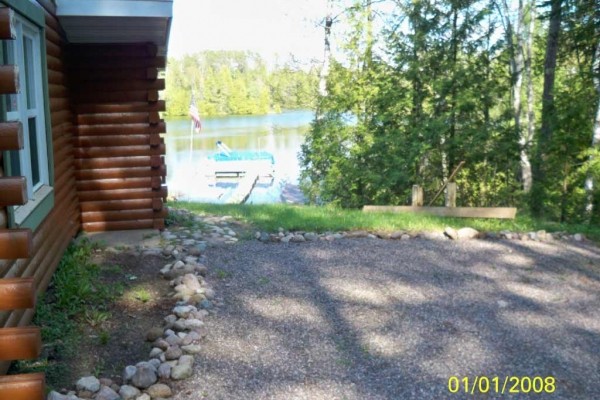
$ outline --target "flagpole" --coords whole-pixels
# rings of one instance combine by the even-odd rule
[[[190,129],[190,151],[189,155],[190,167],[191,167],[192,160],[193,146],[193,138],[194,126],[194,122],[192,119]]]

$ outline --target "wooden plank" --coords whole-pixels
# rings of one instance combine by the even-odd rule
[[[154,103],[149,103],[146,101],[138,102],[134,102],[123,104],[114,103],[112,104],[77,104],[73,106],[77,114],[109,113],[145,112],[151,111],[162,112],[166,111],[166,105],[164,100],[160,100]]]
[[[62,50],[61,46],[50,41],[46,41],[46,48],[47,54],[57,58],[61,58],[62,56]]]
[[[30,229],[0,229],[0,259],[7,259],[9,260],[23,258],[30,258],[33,246],[32,237],[32,233]]]
[[[157,211],[150,209],[139,209],[129,210],[125,209],[123,210],[100,211],[90,212],[85,212],[81,213],[82,223],[117,221],[144,220],[149,219],[159,219],[167,216],[167,210],[165,209]]]
[[[147,199],[114,200],[81,202],[80,205],[82,212],[117,211],[122,210],[151,209],[158,211],[163,210],[163,204],[161,199],[156,198],[156,199],[149,198]]]
[[[81,170],[90,169],[107,169],[118,168],[141,167],[147,167],[158,168],[162,165],[164,165],[164,160],[159,156],[140,156],[138,157],[113,157],[109,158],[105,157],[84,159],[75,159],[74,162],[76,168]]]
[[[0,40],[14,40],[17,36],[16,32],[16,28],[14,16],[14,11],[7,7],[2,7],[0,10]]]
[[[131,79],[150,80],[154,80],[158,78],[158,69],[154,67],[147,68],[145,67],[138,67],[136,68],[124,68],[116,70],[114,69],[94,69],[93,75],[90,75],[89,71],[83,69],[77,70],[70,70],[70,78],[72,82],[80,83],[105,81],[109,82],[120,81]]]
[[[0,399],[5,400],[43,400],[45,397],[45,378],[43,373],[37,373],[33,374],[28,374],[14,375],[0,376]]]
[[[118,178],[130,178],[159,177],[166,177],[166,166],[163,165],[158,168],[143,167],[129,168],[92,169],[80,170],[75,170],[75,175],[76,179],[81,180],[115,179]]]
[[[117,135],[156,134],[166,133],[166,125],[164,121],[160,123],[155,125],[150,125],[147,123],[137,123],[125,124],[115,123],[96,125],[80,125],[76,128],[79,136]]]
[[[54,98],[68,98],[68,89],[63,85],[49,84],[48,87],[49,93],[49,97]]]
[[[29,277],[23,278],[0,279],[0,310],[26,309],[34,307],[35,305],[36,294],[34,281],[33,277]]]
[[[18,150],[22,149],[24,145],[22,125],[21,122],[5,122],[0,124],[0,151],[9,150]]]
[[[138,90],[134,91],[106,92],[76,92],[72,94],[75,102],[90,103],[107,103],[140,102],[156,102],[158,99],[158,91],[154,90]]]
[[[166,150],[164,144],[154,147],[148,146],[124,146],[102,147],[84,147],[74,149],[74,156],[78,158],[89,158],[112,157],[128,157],[141,156],[164,155]]]
[[[424,207],[402,206],[372,206],[368,205],[363,207],[363,212],[380,212],[401,213],[405,212],[414,213],[420,213],[446,217],[475,218],[515,219],[517,209],[510,207]]]
[[[55,70],[62,71],[63,69],[63,64],[62,60],[56,57],[49,55],[46,56],[47,66],[49,70]]]
[[[162,219],[155,219],[153,223],[153,229],[154,229],[162,231],[165,229],[165,223],[164,218],[160,218]]]
[[[162,182],[161,178],[157,176],[153,177],[133,178],[106,179],[100,180],[91,180],[77,181],[77,191],[100,190],[117,190],[121,189],[144,188],[160,189]]]
[[[226,201],[227,204],[243,204],[247,199],[249,197],[259,178],[258,172],[248,171],[244,177],[240,180],[237,187],[232,194]]]
[[[77,91],[82,92],[120,92],[129,91],[152,90],[165,90],[165,79],[145,80],[138,80],[134,79],[122,80],[113,79],[112,81],[100,81],[98,82],[94,81],[82,82],[77,84]]]
[[[415,206],[423,206],[423,189],[421,186],[417,185],[413,185],[412,190],[412,205]]]
[[[118,230],[126,230],[149,229],[159,229],[155,227],[154,220],[150,219],[146,220],[118,221],[110,221],[96,222],[82,223],[82,229],[87,232],[107,231]]]
[[[448,207],[456,207],[457,183],[453,182],[449,182],[447,185],[446,199],[445,206]]]
[[[41,338],[40,327],[29,327],[5,328],[0,328],[0,360],[25,360],[34,359],[39,356],[41,348]]]
[[[48,73],[48,83],[50,84],[65,85],[66,81],[66,77],[65,76],[62,72],[58,71],[49,70]]]
[[[0,94],[12,94],[20,92],[19,79],[19,71],[18,66],[14,65],[0,65]]]
[[[149,112],[112,113],[88,114],[81,114],[77,116],[77,123],[80,125],[96,125],[113,124],[117,125],[126,124],[149,124],[147,123],[155,124],[161,121],[157,111],[151,111]]]
[[[161,198],[166,198],[167,194],[167,190],[164,186],[157,190],[153,190],[149,188],[133,189],[106,190],[84,191],[78,193],[80,202],[93,201],[115,200],[136,199]]]
[[[75,136],[72,143],[77,147],[100,147],[123,146],[157,146],[160,142],[160,138],[159,134],[134,134],[130,135],[114,135],[92,136]]]
[[[46,43],[51,43],[57,45],[61,45],[62,47],[63,40],[59,33],[55,30],[51,28],[45,30],[46,35]]]
[[[18,205],[22,205],[28,202],[26,178],[21,176],[16,177],[0,177],[0,193],[2,194],[0,197],[0,207]]]

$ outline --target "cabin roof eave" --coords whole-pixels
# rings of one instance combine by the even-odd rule
[[[70,43],[114,43],[151,42],[157,45],[160,55],[165,55],[168,43],[170,27],[173,14],[173,0],[56,0],[56,14]]]

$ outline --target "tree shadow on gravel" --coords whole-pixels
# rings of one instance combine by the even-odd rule
[[[448,389],[449,376],[470,377],[472,386],[474,376],[500,377],[500,391],[505,376],[556,377],[556,389],[551,398],[578,399],[593,398],[600,390],[600,322],[599,277],[600,251],[596,248],[567,245],[526,244],[504,241],[437,242],[424,240],[392,241],[358,239],[350,240],[283,245],[246,242],[235,246],[210,250],[208,257],[213,265],[230,273],[230,278],[218,280],[215,287],[226,303],[214,318],[208,320],[209,336],[199,360],[197,380],[183,384],[179,399],[203,398],[214,399],[424,399],[457,398]],[[540,394],[520,393],[517,398],[540,398]],[[501,394],[491,393],[486,398],[500,398]]]

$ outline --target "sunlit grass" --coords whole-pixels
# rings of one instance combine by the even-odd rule
[[[527,216],[519,216],[514,220],[463,218],[450,218],[404,213],[366,213],[356,209],[347,209],[325,206],[288,205],[284,204],[254,205],[227,205],[184,202],[170,202],[169,206],[175,208],[183,208],[199,214],[230,215],[251,225],[256,229],[271,232],[275,231],[280,227],[289,230],[296,230],[317,232],[359,230],[380,231],[386,232],[404,230],[413,232],[439,230],[443,229],[447,226],[458,228],[468,226],[481,231],[496,232],[504,230],[517,231],[530,231],[545,230],[549,232],[564,231],[571,233],[582,233],[593,240],[600,240],[600,227],[591,225],[563,224],[552,222],[535,220]]]

